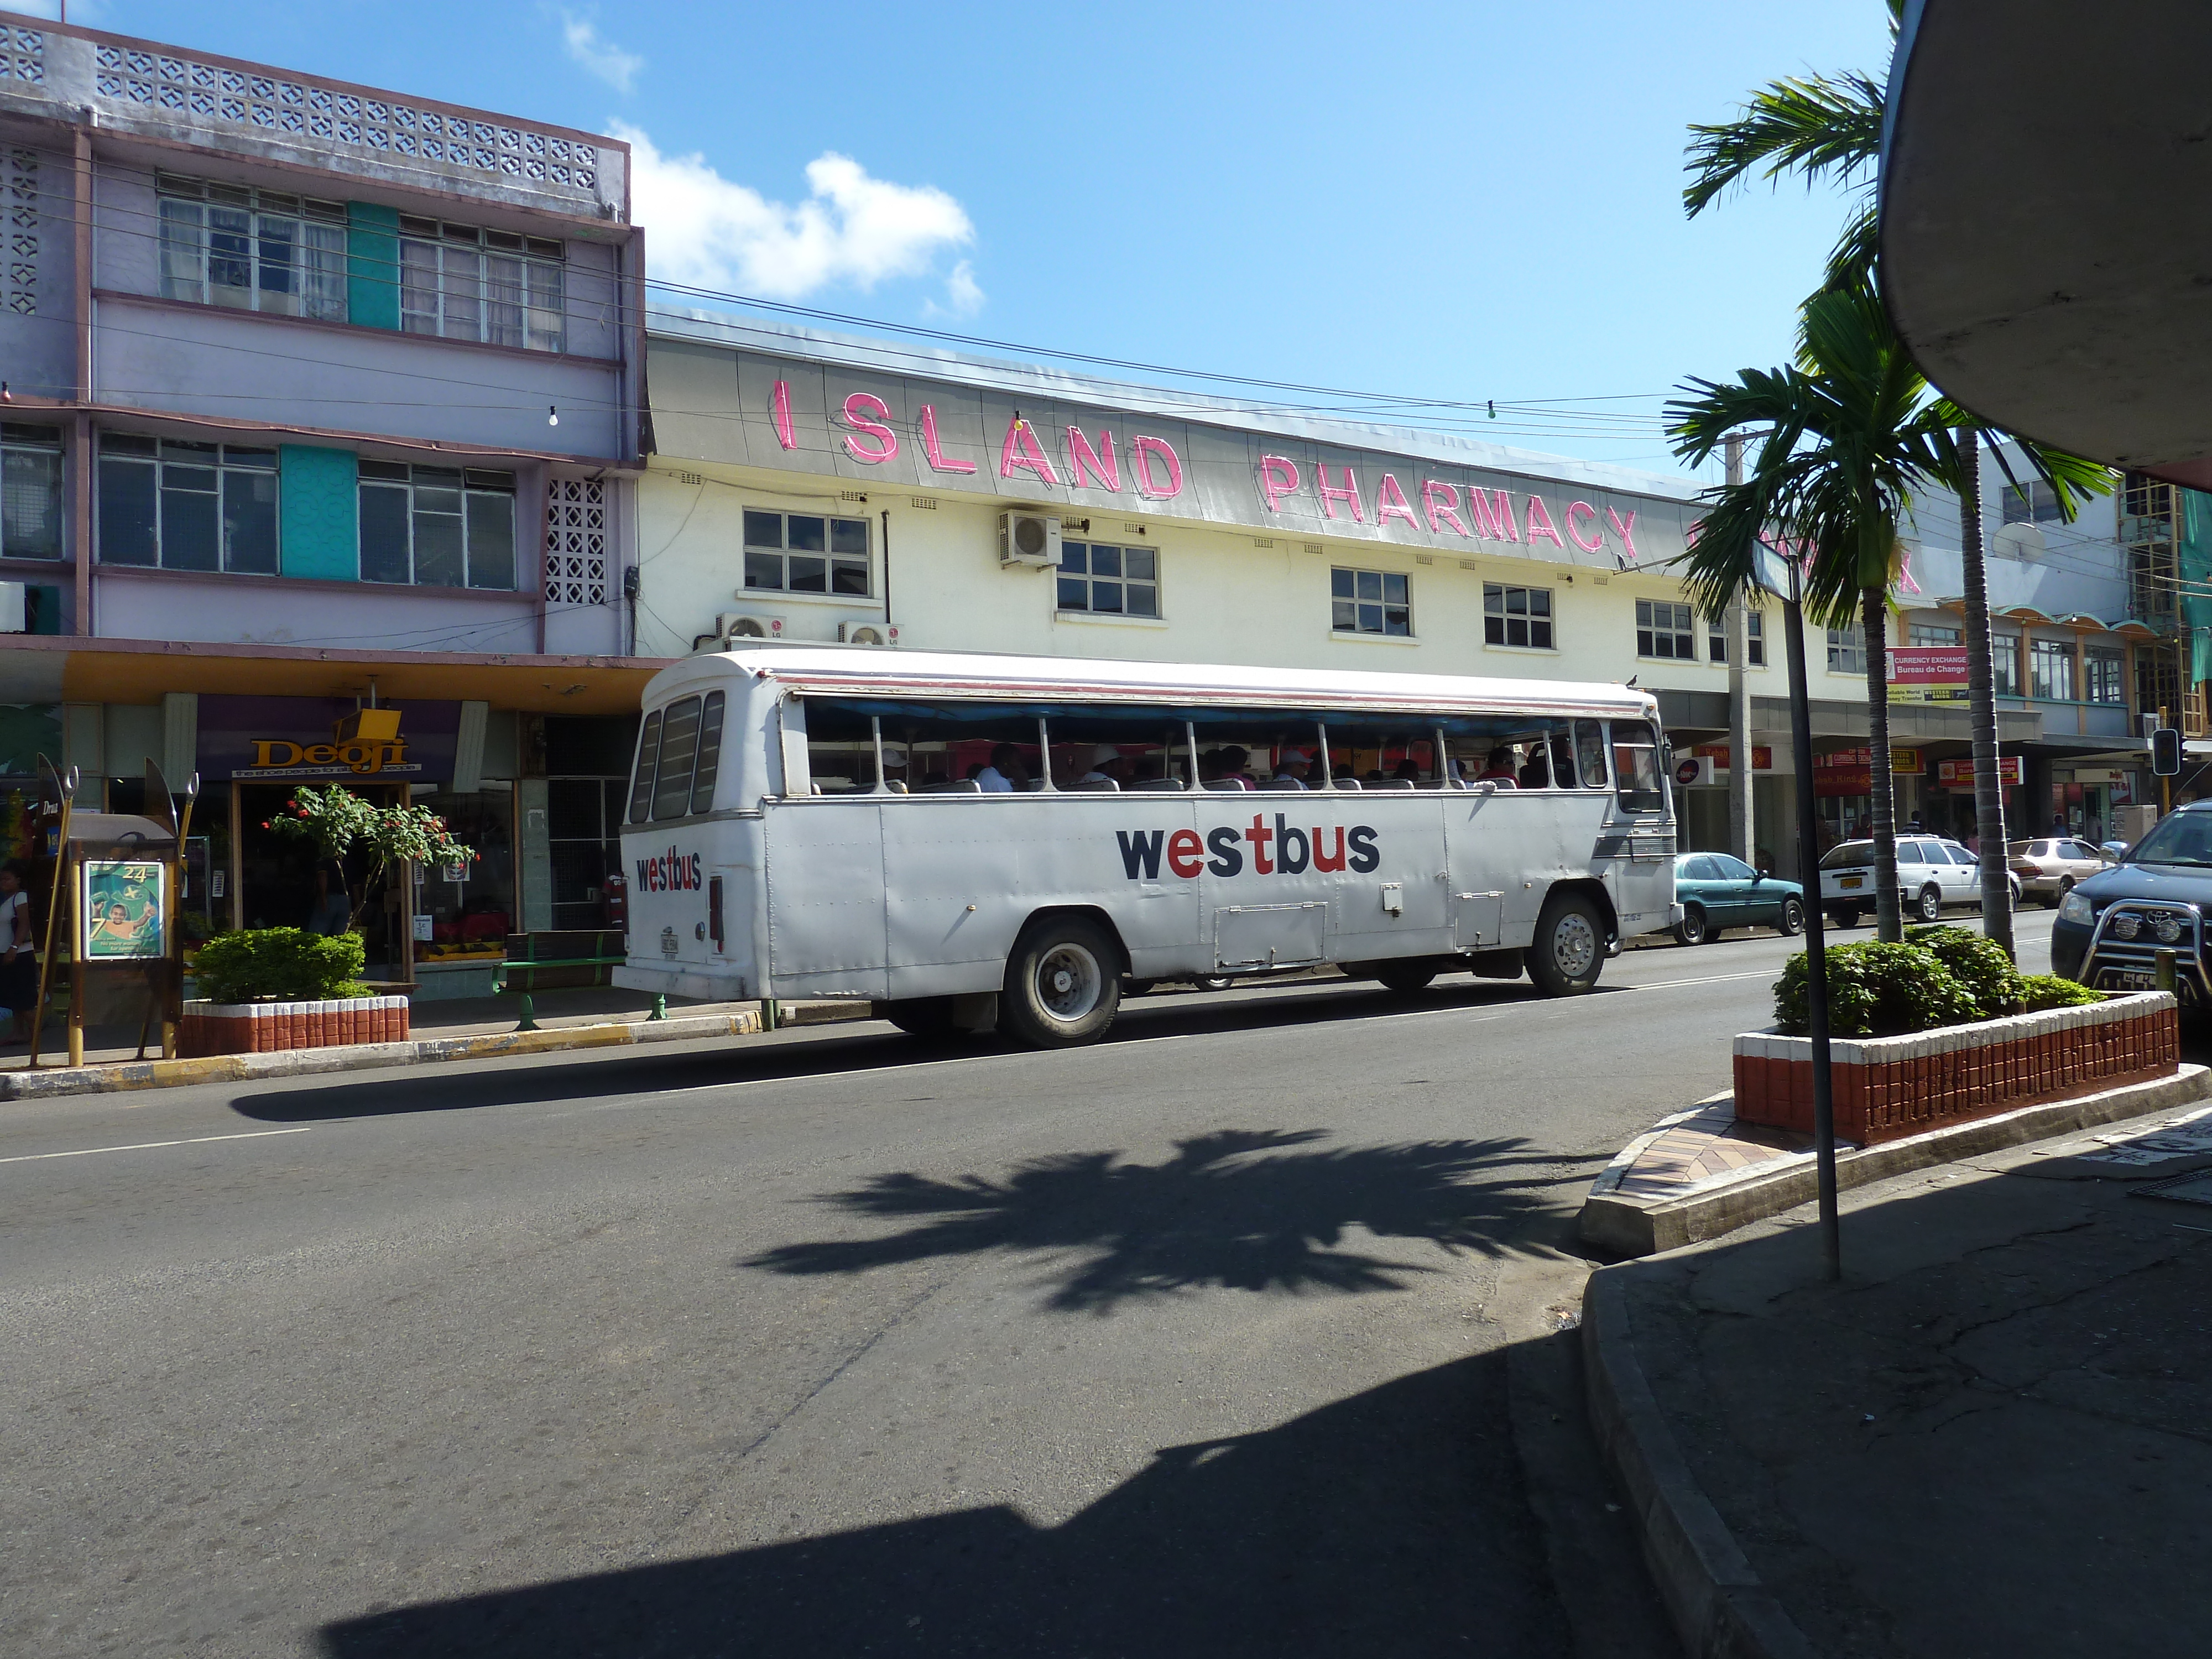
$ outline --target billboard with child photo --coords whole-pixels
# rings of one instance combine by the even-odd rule
[[[78,945],[80,959],[88,962],[158,958],[167,956],[164,865],[153,861],[87,859],[80,866]]]

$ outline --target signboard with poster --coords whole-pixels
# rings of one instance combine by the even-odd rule
[[[87,962],[153,959],[167,957],[167,865],[156,861],[87,857],[79,861],[80,901],[76,911],[79,959]]]
[[[1849,798],[1869,795],[1872,792],[1872,750],[1862,748],[1832,751],[1814,757],[1814,793],[1817,797]],[[1923,774],[1926,766],[1921,750],[1893,747],[1891,751],[1892,776],[1913,776]]]
[[[1968,701],[1968,649],[1962,644],[1892,647],[1888,652],[1888,694],[1891,702],[1964,702]]]
[[[1972,791],[1975,787],[1974,766],[1971,757],[1940,760],[1937,763],[1937,787],[1946,789]],[[2020,757],[2002,755],[1998,759],[1999,778],[2003,786],[2016,786],[2021,781]]]

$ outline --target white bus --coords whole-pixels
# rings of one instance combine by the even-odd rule
[[[1328,963],[1407,992],[1451,969],[1533,981],[1553,995],[1587,992],[1624,938],[1673,926],[1675,828],[1656,699],[1623,685],[930,653],[830,646],[750,645],[674,664],[647,686],[623,843],[630,934],[617,985],[703,1000],[865,999],[910,1033],[998,1029],[1043,1046],[1095,1040],[1114,1019],[1125,984],[1295,970]]]

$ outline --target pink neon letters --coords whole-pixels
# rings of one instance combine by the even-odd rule
[[[1577,523],[1578,515],[1585,515],[1594,521],[1597,517],[1596,509],[1587,502],[1578,501],[1571,504],[1566,513],[1566,530],[1568,537],[1583,551],[1595,553],[1602,551],[1604,544],[1602,531],[1596,532],[1586,540]]]
[[[1431,532],[1441,533],[1446,526],[1463,538],[1470,534],[1458,515],[1458,492],[1455,486],[1443,480],[1425,480],[1422,488],[1423,502]]]
[[[1171,445],[1163,439],[1142,435],[1133,441],[1131,447],[1134,481],[1139,494],[1156,501],[1170,500],[1180,495],[1183,487],[1183,476],[1180,459]],[[1153,475],[1152,462],[1157,456],[1167,469],[1167,483],[1163,486]]]
[[[1260,464],[1260,487],[1267,508],[1272,513],[1279,511],[1280,500],[1298,489],[1300,481],[1299,469],[1290,458],[1276,455],[1263,455]]]
[[[893,459],[900,450],[896,434],[884,422],[889,417],[889,409],[883,400],[869,393],[857,392],[849,395],[843,403],[843,417],[856,431],[843,437],[844,447],[854,460],[867,465],[879,465]],[[877,441],[874,446],[863,446],[857,439],[863,434]]]
[[[1345,468],[1346,484],[1340,488],[1328,483],[1327,463],[1316,462],[1316,485],[1326,517],[1333,520],[1336,516],[1334,503],[1340,500],[1349,504],[1354,521],[1365,523],[1355,473],[1348,463]]]
[[[1066,427],[1068,443],[1068,467],[1071,487],[1084,488],[1086,471],[1096,477],[1099,487],[1117,492],[1122,488],[1120,467],[1110,429],[1101,428],[1099,447],[1095,451],[1079,425],[1071,424]]]
[[[929,465],[933,471],[959,474],[972,474],[977,470],[975,462],[948,459],[941,451],[934,406],[925,404],[921,410],[921,426],[925,453]]]
[[[1504,490],[1488,491],[1470,486],[1468,496],[1476,536],[1483,538],[1517,542],[1520,538],[1512,512],[1510,494]]]
[[[1627,559],[1633,562],[1638,556],[1632,533],[1637,514],[1632,509],[1624,520],[1617,509],[1608,507],[1607,513],[1614,529],[1623,542]]]
[[[1420,526],[1394,475],[1387,472],[1382,475],[1377,495],[1377,526],[1393,517],[1401,518],[1411,527],[1419,532]]]
[[[772,396],[772,409],[775,429],[781,447],[787,451],[796,447],[791,410],[788,382],[780,379],[775,381]]]
[[[1017,468],[1029,471],[1045,483],[1057,487],[1061,483],[1051,463],[1036,440],[1033,428],[1021,416],[1012,416],[1003,441],[1000,477],[1009,479]]]
[[[1524,520],[1527,542],[1532,545],[1540,538],[1549,539],[1563,550],[1565,544],[1540,496],[1531,494],[1528,496]]]

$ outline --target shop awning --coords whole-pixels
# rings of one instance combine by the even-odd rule
[[[2081,454],[2202,488],[2212,488],[2212,404],[2201,394],[2212,367],[2212,217],[2199,210],[2212,185],[2212,9],[2197,0],[2111,0],[2089,10],[2064,0],[1911,0],[1892,71],[1881,178],[1881,240],[1885,298],[1900,332],[1934,383],[1993,423]]]

